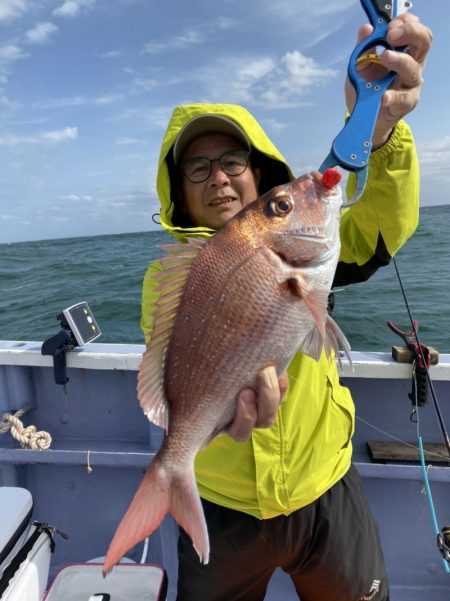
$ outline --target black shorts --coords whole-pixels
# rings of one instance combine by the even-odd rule
[[[291,577],[301,601],[388,601],[388,585],[378,530],[367,504],[356,468],[352,466],[344,477],[315,502],[287,516],[282,515],[263,521],[244,513],[203,501],[211,546],[210,564],[201,564],[188,536],[181,529],[178,546],[179,566],[177,601],[263,601],[270,577],[279,566]]]

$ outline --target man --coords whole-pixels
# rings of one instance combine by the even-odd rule
[[[237,399],[236,418],[227,436],[218,437],[196,456],[196,477],[205,512],[211,544],[210,564],[201,565],[189,538],[181,531],[179,543],[178,601],[262,601],[268,582],[275,568],[280,565],[291,577],[302,601],[388,600],[388,585],[377,529],[364,498],[358,474],[351,464],[354,407],[348,389],[340,385],[336,366],[323,355],[318,361],[297,353],[288,368],[289,388],[280,404],[287,383],[285,377],[278,380],[272,367],[260,373],[258,391],[243,390]],[[157,183],[161,204],[161,225],[179,240],[191,236],[210,236],[258,195],[293,177],[286,163],[254,118],[239,105],[197,105],[179,106],[173,113],[162,145]],[[415,107],[419,99],[425,58],[431,44],[431,34],[414,15],[405,14],[390,22],[388,41],[395,46],[408,45],[408,55],[388,50],[382,57],[383,66],[398,73],[393,88],[385,94],[374,135],[367,188],[358,203],[343,213],[341,221],[342,250],[335,278],[336,286],[366,280],[400,248],[416,228],[418,216],[418,171],[413,139],[402,117]],[[153,275],[160,269],[157,263],[150,267],[143,282],[142,325],[147,341],[151,340],[152,313],[157,297]],[[349,111],[355,99],[350,86],[346,92]],[[367,66],[367,78],[375,77],[378,66]],[[371,32],[370,25],[360,29],[360,40]]]

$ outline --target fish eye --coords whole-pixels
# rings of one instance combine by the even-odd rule
[[[284,216],[288,214],[293,208],[293,204],[288,194],[283,194],[279,196],[270,202],[270,207],[273,213],[279,216]]]

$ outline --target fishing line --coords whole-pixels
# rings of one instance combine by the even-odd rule
[[[422,346],[420,342],[416,325],[413,319],[409,304],[399,272],[395,257],[392,257],[398,280],[405,304],[412,327],[412,331],[424,366],[428,383],[433,400],[434,405],[444,441],[449,457],[449,463],[450,461],[450,439],[445,424],[444,420],[429,372],[428,366],[423,353]]]
[[[413,364],[413,377],[416,393],[414,396],[414,411],[416,418],[416,425],[419,447],[407,443],[384,431],[363,419],[356,416],[355,417],[366,424],[405,445],[419,450],[420,460],[424,485],[435,534],[437,538],[437,545],[442,557],[441,558],[444,569],[447,574],[450,574],[450,527],[444,527],[440,532],[438,524],[426,467],[425,462],[425,454],[420,430],[419,407],[418,403],[417,384],[415,376],[414,361]],[[428,365],[424,355],[423,348],[420,342],[416,325],[412,315],[407,297],[395,258],[392,257],[401,291],[411,324],[418,351],[420,355],[425,371],[427,380],[432,396],[436,413],[447,450],[448,456],[450,462],[450,441],[439,404],[429,372]],[[290,380],[298,381],[296,378],[289,375]],[[438,454],[428,453],[435,456]],[[438,457],[442,460],[442,455]]]
[[[438,524],[426,467],[422,438],[420,431],[420,425],[419,410],[416,378],[414,377],[414,384],[416,388],[416,393],[414,397],[417,435],[420,451],[420,459],[422,470],[424,484],[433,526],[437,540],[437,545],[442,557],[442,563],[446,573],[450,575],[450,531],[449,527],[444,527],[440,532]],[[447,449],[448,454],[450,459],[450,442],[438,401],[434,389],[429,372],[427,361],[425,359],[422,346],[419,340],[416,324],[413,319],[407,298],[396,262],[394,257],[392,257],[398,280],[409,317],[419,353],[422,361],[433,400],[435,409]],[[415,374],[414,365],[413,366],[413,374]]]
[[[355,415],[355,419],[363,423],[378,432],[385,435],[391,439],[396,441],[407,447],[408,447],[420,452],[420,446],[409,443],[397,437],[391,433],[387,431],[364,419],[357,415]],[[429,457],[434,457],[442,461],[444,457],[442,454],[436,453],[432,451],[425,451],[426,455]],[[300,382],[300,380],[294,376],[288,374],[289,380],[296,382]]]
[[[357,415],[356,414],[355,418],[373,429],[400,443],[405,446],[413,449],[420,452],[420,446],[415,445],[407,442],[395,436],[389,432],[382,429],[376,426],[370,422],[364,419]],[[440,459],[442,462],[443,458],[443,455],[430,451],[425,451],[426,455],[430,457],[434,457]]]
[[[428,477],[428,471],[425,464],[425,461],[422,437],[420,433],[420,428],[419,407],[416,393],[415,398],[416,423],[417,435],[420,451],[420,459],[425,489],[434,530],[437,538],[439,538],[440,532],[435,509],[430,485]],[[441,556],[441,559],[444,569],[448,573],[450,573],[450,568],[449,564],[445,558]]]

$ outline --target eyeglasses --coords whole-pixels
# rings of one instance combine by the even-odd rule
[[[250,151],[243,150],[227,151],[216,159],[209,159],[205,157],[196,157],[182,162],[180,168],[185,177],[192,183],[201,183],[206,181],[211,175],[213,163],[217,161],[222,171],[229,176],[236,176],[240,175],[247,169],[249,161]]]

